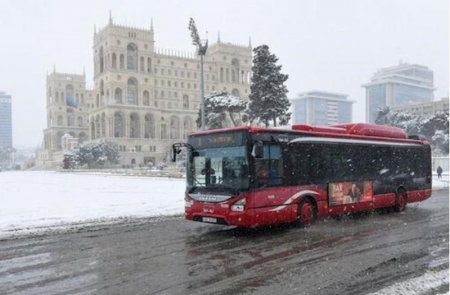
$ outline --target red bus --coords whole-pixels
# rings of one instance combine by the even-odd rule
[[[173,161],[183,146],[187,147],[186,169],[187,173],[187,186],[185,196],[185,217],[189,220],[242,227],[255,227],[294,222],[309,224],[318,218],[390,207],[402,212],[408,203],[422,201],[430,197],[432,181],[430,144],[417,136],[409,136],[400,128],[358,123],[324,127],[305,125],[295,125],[288,129],[244,127],[203,131],[189,135],[187,143],[173,144]]]

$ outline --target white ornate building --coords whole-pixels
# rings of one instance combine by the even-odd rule
[[[48,91],[53,91],[58,84],[58,92],[61,98],[58,103],[53,92],[47,95],[48,128],[44,130],[44,155],[58,163],[62,160],[62,153],[56,160],[51,156],[61,150],[60,139],[64,133],[69,133],[82,141],[86,139],[113,141],[119,145],[121,164],[136,165],[161,162],[167,159],[169,147],[172,143],[185,140],[187,134],[195,130],[200,104],[200,59],[194,54],[179,53],[175,50],[161,50],[155,48],[154,29],[140,29],[117,25],[110,19],[108,25],[94,33],[94,89],[92,93],[85,89],[84,76],[53,73],[47,80]],[[251,45],[238,45],[221,42],[219,36],[217,42],[209,47],[204,60],[205,94],[215,91],[226,91],[235,95],[249,98],[252,55]],[[86,108],[80,100],[80,108],[69,107],[66,102],[68,94],[66,89],[69,85],[80,91],[74,93],[83,94],[87,104]],[[69,125],[69,117],[74,118],[76,125]],[[78,121],[78,117],[83,118],[82,124]],[[58,124],[61,116],[63,125]],[[92,94],[92,100],[87,100]],[[72,81],[66,80],[70,77]]]
[[[64,145],[63,146],[64,135],[69,135],[73,138],[76,138],[79,143],[89,140],[88,118],[89,112],[94,108],[93,92],[86,89],[85,74],[81,75],[62,73],[57,73],[53,68],[53,72],[47,76],[47,93],[46,97],[47,121],[47,127],[44,131],[43,145],[39,155],[38,162],[42,165],[48,167],[52,167],[60,165],[63,157]]]

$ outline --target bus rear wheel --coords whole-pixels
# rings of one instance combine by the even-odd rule
[[[314,204],[308,199],[304,199],[299,203],[297,213],[298,223],[303,226],[307,226],[314,222],[316,218],[316,210]]]
[[[401,212],[405,210],[406,209],[407,199],[407,194],[405,190],[402,189],[398,191],[395,204],[394,209],[396,212]]]

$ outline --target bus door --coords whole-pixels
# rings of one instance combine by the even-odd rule
[[[292,194],[292,188],[286,185],[285,176],[285,160],[283,156],[283,147],[281,143],[264,142],[263,147],[263,153],[262,157],[254,158],[254,184],[253,199],[255,208],[262,208],[273,209],[277,206],[280,206],[290,198]],[[273,210],[274,215],[280,214],[279,210]],[[275,215],[273,218],[277,218]]]

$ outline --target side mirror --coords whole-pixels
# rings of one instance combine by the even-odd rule
[[[175,145],[172,145],[171,153],[170,157],[171,155],[171,160],[172,162],[176,162],[177,147],[176,149]]]
[[[264,149],[263,142],[261,141],[255,141],[253,145],[252,153],[251,153],[254,158],[259,159],[264,157]]]
[[[176,155],[180,153],[181,152],[181,148],[179,147],[175,144],[172,145],[171,154],[171,158],[172,162],[176,162]]]

